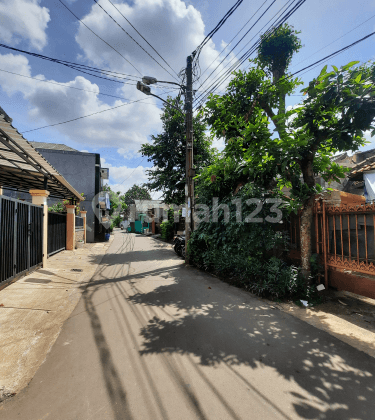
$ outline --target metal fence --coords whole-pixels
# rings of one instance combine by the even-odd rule
[[[368,274],[375,275],[375,204],[349,205],[351,204],[332,205],[328,205],[323,201],[318,201],[314,208],[314,225],[311,233],[312,251],[319,255],[320,262],[324,267],[324,274],[326,286],[328,285],[328,269],[331,267]],[[292,215],[289,222],[289,230],[291,250],[289,255],[293,258],[300,259],[300,233],[301,221],[300,214],[296,215]]]
[[[48,215],[48,257],[56,253],[66,249],[66,229],[67,218],[66,214],[62,213],[57,213],[49,212]]]
[[[43,255],[43,207],[2,196],[0,196],[0,283],[10,280],[18,275],[28,271],[42,263]]]

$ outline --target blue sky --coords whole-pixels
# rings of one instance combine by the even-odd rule
[[[137,153],[141,144],[151,140],[150,136],[161,131],[160,113],[162,103],[154,98],[147,97],[136,90],[135,81],[141,74],[154,76],[161,80],[173,81],[172,77],[154,61],[111,20],[93,0],[62,0],[82,21],[120,53],[123,57],[94,35],[65,8],[59,0],[0,0],[0,43],[48,56],[119,72],[134,76],[128,85],[102,80],[54,63],[0,48],[0,105],[13,119],[13,124],[21,132],[79,117],[138,100],[143,100],[73,122],[26,133],[27,140],[62,143],[77,149],[101,154],[104,166],[110,166],[110,184],[117,190],[124,191],[132,185],[147,181],[145,170],[153,165]],[[161,55],[177,73],[184,67],[188,56],[235,2],[234,0],[189,0],[138,0],[134,1],[110,0]],[[292,61],[291,70],[296,71],[351,43],[375,30],[375,2],[367,0],[307,0],[288,21],[298,30],[304,47]],[[273,0],[245,0],[201,52],[200,65],[202,72],[213,62],[205,77],[219,64],[224,55],[216,57],[259,7],[260,11],[234,41],[233,45]],[[375,58],[375,36],[300,76],[305,84],[318,74],[324,64],[340,66],[354,60],[365,62]],[[288,1],[276,0],[269,10],[221,66],[236,56],[241,48],[254,37],[250,45],[257,39],[262,28]],[[99,4],[145,49],[165,67],[162,61],[107,0],[98,0]],[[8,73],[7,71],[65,85],[42,82]],[[287,106],[295,105],[302,99],[299,95],[287,99]],[[152,87],[153,92],[165,98],[167,89]],[[96,92],[117,96],[117,98],[97,94]],[[375,147],[374,142],[364,148]]]

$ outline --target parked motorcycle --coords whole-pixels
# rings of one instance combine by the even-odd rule
[[[174,238],[174,245],[173,247],[176,254],[183,258],[185,258],[185,236],[181,235],[176,235]]]

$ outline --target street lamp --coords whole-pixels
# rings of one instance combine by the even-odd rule
[[[184,88],[185,86],[179,84],[174,82],[163,81],[159,81],[154,77],[149,76],[145,76],[142,78],[142,82],[147,85],[158,83],[160,83],[173,84],[181,87]]]
[[[144,94],[153,96],[159,99],[165,103],[169,106],[177,110],[184,116],[186,115],[181,111],[181,109],[173,105],[166,101],[162,98],[152,93],[151,94],[151,89],[150,87],[143,84],[142,82],[138,81],[136,86],[138,90],[144,93]]]

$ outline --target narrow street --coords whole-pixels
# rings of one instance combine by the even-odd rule
[[[0,419],[54,420],[119,419],[150,420],[217,419],[375,419],[375,370],[373,358],[351,347],[328,334],[266,304],[247,293],[184,264],[172,251],[171,246],[152,238],[117,231],[112,244],[74,311],[65,323],[61,333],[46,359],[27,388],[0,406]]]

